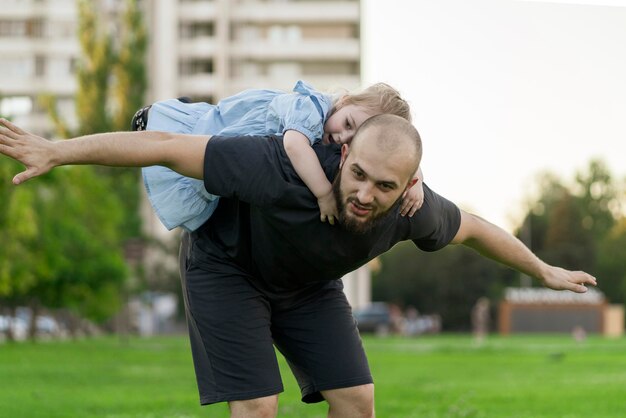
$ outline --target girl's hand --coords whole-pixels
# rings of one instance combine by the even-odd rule
[[[318,203],[320,210],[320,219],[323,223],[327,221],[332,225],[334,225],[336,220],[338,220],[338,212],[334,195],[332,191],[318,198]]]
[[[403,201],[401,205],[400,212],[402,216],[413,216],[416,212],[422,205],[424,201],[424,193],[421,179],[420,181],[419,179],[413,186],[408,189],[403,198]]]

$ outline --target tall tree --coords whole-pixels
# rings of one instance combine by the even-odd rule
[[[515,279],[515,272],[492,261],[484,258],[468,248],[452,246],[433,253],[420,252],[411,242],[405,242],[397,245],[390,251],[381,256],[381,270],[374,275],[372,292],[374,300],[391,302],[404,307],[411,305],[417,308],[422,314],[440,314],[444,330],[470,330],[470,313],[473,305],[481,297],[486,296],[494,300],[500,297],[502,288],[512,284]]]
[[[66,121],[61,118],[56,108],[56,99],[48,95],[42,95],[39,102],[47,109],[56,128],[58,136],[65,138],[73,136],[112,131],[129,130],[132,116],[136,110],[144,104],[144,97],[147,87],[145,60],[147,49],[147,34],[138,0],[126,0],[125,8],[118,22],[108,22],[99,17],[97,2],[86,0],[77,0],[79,20],[78,31],[81,55],[77,65],[77,89],[75,100],[78,125],[75,129],[71,129]],[[141,219],[139,214],[140,200],[140,172],[135,169],[110,168],[98,167],[97,172],[112,179],[114,186],[112,190],[120,199],[126,212],[121,228],[127,239],[132,239],[141,235]]]
[[[113,113],[113,130],[118,131],[128,130],[130,126],[130,120],[135,111],[144,105],[144,96],[147,89],[147,75],[145,59],[148,43],[147,32],[143,20],[143,15],[137,0],[126,0],[126,8],[122,18],[122,24],[120,30],[120,40],[116,63],[113,69],[114,80],[113,93],[113,99],[116,106]]]
[[[72,167],[50,173],[40,181],[26,184],[16,188],[6,181],[21,169],[6,159],[1,159],[0,166],[3,182],[0,186],[0,237],[4,249],[0,253],[0,300],[13,305],[34,302],[33,306],[65,307],[84,317],[100,321],[113,314],[120,304],[120,289],[129,272],[124,261],[124,240],[140,235],[139,200],[139,170],[108,170],[89,167]],[[103,25],[92,1],[78,0],[79,22],[78,31],[82,54],[77,67],[78,88],[76,98],[78,126],[71,130],[56,110],[55,97],[42,95],[41,102],[48,108],[59,136],[66,137],[115,130],[127,118],[123,129],[128,129],[133,110],[142,103],[146,84],[143,63],[146,47],[146,34],[136,0],[127,0],[127,9],[116,33],[122,34],[118,43]]]
[[[598,270],[597,275],[599,280],[599,284],[610,302],[615,303],[626,303],[626,217],[622,217],[612,228],[600,243],[599,247],[598,264]]]

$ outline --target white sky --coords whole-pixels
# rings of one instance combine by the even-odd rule
[[[593,158],[603,158],[616,178],[626,177],[626,0],[582,1],[446,0],[362,0],[364,84],[384,81],[397,88],[412,106],[415,124],[422,137],[425,152],[422,165],[427,184],[459,205],[511,230],[519,224],[526,199],[536,190],[536,176],[546,170],[556,173],[567,182]]]

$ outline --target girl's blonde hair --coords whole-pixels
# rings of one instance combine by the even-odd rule
[[[410,107],[406,100],[402,98],[397,90],[385,83],[376,83],[356,93],[347,93],[338,97],[333,106],[333,112],[338,110],[345,105],[353,105],[365,108],[377,114],[391,114],[401,117],[411,123],[411,116]]]

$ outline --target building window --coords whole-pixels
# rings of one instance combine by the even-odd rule
[[[197,74],[210,74],[214,72],[214,67],[213,60],[208,60],[192,59],[194,60],[184,61],[180,63],[180,74],[185,76]]]
[[[22,37],[26,35],[26,22],[17,20],[0,20],[0,37]]]
[[[28,20],[26,25],[27,29],[27,36],[34,38],[40,38],[44,37],[44,29],[45,27],[43,19],[38,18]]]
[[[31,113],[33,106],[33,102],[31,98],[27,96],[14,96],[12,97],[7,97],[0,99],[0,114],[5,117],[9,116],[12,117],[27,115]]]
[[[34,75],[37,77],[41,77],[45,76],[46,72],[46,57],[41,55],[36,55],[35,58],[35,71]]]
[[[215,33],[215,26],[213,22],[196,22],[192,23],[182,24],[181,23],[179,32],[181,39],[190,39],[199,38],[214,37]]]
[[[30,57],[3,57],[2,61],[2,65],[0,65],[0,76],[5,77],[11,77],[20,78],[29,77],[33,75],[34,71],[34,60]]]

